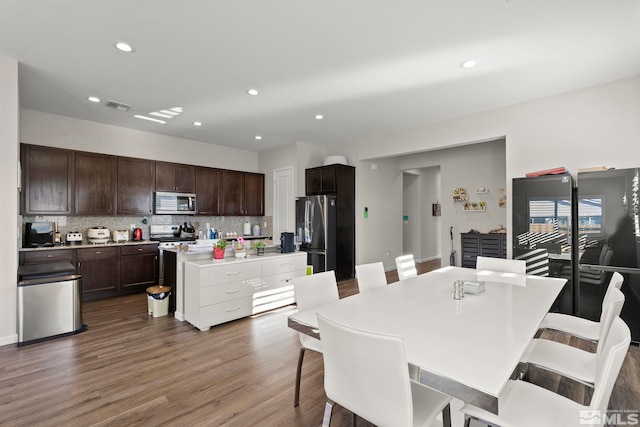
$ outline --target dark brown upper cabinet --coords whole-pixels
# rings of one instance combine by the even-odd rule
[[[264,215],[264,174],[252,173],[227,170],[222,170],[222,215],[235,216],[260,216]]]
[[[156,162],[155,167],[155,172],[156,176],[155,187],[156,191],[170,191],[186,193],[194,193],[196,188],[195,183],[195,166],[165,162]]]
[[[330,165],[307,169],[305,179],[306,195],[313,195],[332,194],[336,193],[338,187],[336,169],[336,165]]]
[[[30,215],[51,214],[74,214],[73,192],[74,178],[74,152],[69,150],[22,144],[21,149],[22,183],[22,214]]]
[[[116,157],[114,156],[93,153],[79,152],[75,152],[75,213],[81,215],[111,215],[115,214],[116,186]]]
[[[221,170],[212,168],[200,167],[196,167],[195,171],[197,210],[197,214],[202,215],[209,215],[216,216],[221,215],[220,193],[221,183]]]
[[[251,216],[264,216],[264,174],[252,173],[244,172],[243,193],[243,201],[244,215]]]
[[[155,186],[155,162],[141,159],[118,157],[117,162],[117,215],[138,215],[136,214],[148,215],[152,213],[153,205],[153,194]]]

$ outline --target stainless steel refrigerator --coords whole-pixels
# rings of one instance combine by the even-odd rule
[[[296,198],[296,239],[300,244],[300,250],[307,252],[307,265],[312,265],[314,273],[327,271],[336,270],[336,254],[337,244],[336,240],[337,228],[337,202],[335,196],[322,195],[318,196],[311,196]]]

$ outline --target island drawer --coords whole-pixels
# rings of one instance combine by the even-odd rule
[[[267,276],[263,277],[263,282],[261,290],[263,292],[270,290],[281,288],[287,286],[293,286],[292,278],[298,277],[306,275],[306,269],[301,269],[301,270],[290,272]]]
[[[261,280],[257,279],[252,281],[238,282],[234,282],[201,288],[200,295],[200,303],[201,307],[212,305],[245,297],[251,297],[253,293],[259,290]],[[257,289],[253,287],[257,285]]]
[[[196,326],[202,329],[222,323],[248,316],[252,314],[253,306],[253,301],[252,297],[245,297],[201,308],[200,313],[200,322]]]
[[[204,287],[240,281],[245,281],[257,279],[259,280],[261,276],[261,264],[258,262],[245,262],[241,263],[234,263],[227,265],[217,265],[202,269],[200,286]]]
[[[306,269],[307,261],[306,254],[299,254],[294,256],[279,257],[271,259],[267,259],[262,262],[262,276],[272,275]]]

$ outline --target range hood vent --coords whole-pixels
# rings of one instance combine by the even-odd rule
[[[115,101],[111,100],[108,100],[105,105],[107,108],[111,108],[116,110],[125,112],[129,110],[131,107],[131,105],[129,105]]]

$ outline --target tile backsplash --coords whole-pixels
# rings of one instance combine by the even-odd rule
[[[45,215],[43,216],[22,216],[19,233],[19,246],[22,246],[22,235],[25,222],[56,222],[64,241],[67,232],[81,232],[85,241],[87,229],[93,227],[102,226],[111,230],[129,230],[133,228],[141,228],[144,240],[149,239],[149,225],[159,225],[182,224],[187,221],[192,224],[196,230],[204,230],[207,222],[212,227],[223,232],[235,232],[242,236],[244,222],[248,222],[252,225],[258,224],[261,228],[261,236],[272,236],[272,216],[266,216],[262,217],[206,216],[154,215],[144,216],[55,216]]]

